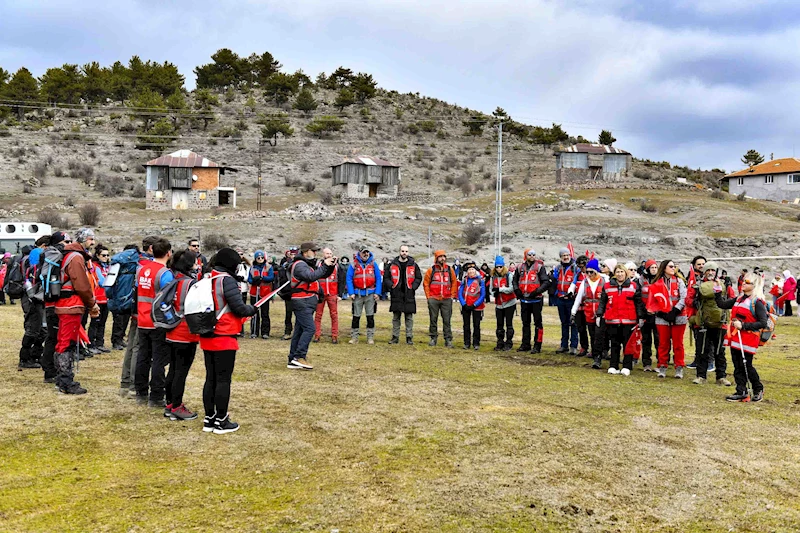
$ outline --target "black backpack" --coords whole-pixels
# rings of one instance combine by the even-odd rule
[[[289,268],[291,268],[292,262],[286,262],[280,266],[278,272],[278,286],[282,287],[278,293],[279,296],[284,300],[290,300],[292,293],[291,283],[287,283],[289,280]]]
[[[15,256],[6,276],[3,290],[11,299],[20,299],[25,292],[24,285],[24,275],[21,260]]]

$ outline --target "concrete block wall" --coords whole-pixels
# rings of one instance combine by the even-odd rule
[[[160,191],[163,197],[159,198],[156,197],[156,191],[152,190],[146,190],[146,209],[160,211],[170,210],[172,205],[172,200],[171,191],[167,190],[165,191]]]
[[[219,192],[216,188],[212,190],[191,190],[189,193],[189,209],[211,209],[219,206]],[[205,193],[205,199],[201,199],[202,193]]]

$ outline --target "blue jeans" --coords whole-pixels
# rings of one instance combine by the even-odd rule
[[[301,359],[306,358],[309,346],[315,333],[314,315],[319,299],[315,296],[307,298],[298,298],[292,299],[291,305],[295,318],[295,324],[288,357],[289,363],[294,359]]]
[[[560,347],[565,350],[568,346],[567,338],[569,337],[569,348],[577,348],[578,344],[578,328],[574,325],[570,325],[571,311],[575,299],[556,298],[556,307],[557,307],[561,324],[561,336]]]

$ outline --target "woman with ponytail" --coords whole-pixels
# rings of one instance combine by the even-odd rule
[[[685,365],[684,354],[684,335],[688,320],[684,310],[687,293],[686,283],[677,274],[677,268],[674,261],[668,259],[661,262],[650,290],[650,298],[665,295],[667,300],[668,310],[655,312],[655,322],[659,340],[657,357],[658,361],[658,378],[665,378],[669,362],[670,348],[674,354],[675,378],[682,379]]]

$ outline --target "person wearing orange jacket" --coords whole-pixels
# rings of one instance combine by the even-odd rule
[[[430,321],[429,332],[430,340],[428,346],[436,346],[438,338],[438,324],[439,314],[442,318],[442,325],[445,347],[453,348],[451,323],[453,299],[458,298],[458,282],[455,272],[451,266],[447,265],[447,256],[445,250],[435,250],[434,255],[434,263],[426,272],[423,279],[423,287],[427,299]]]

